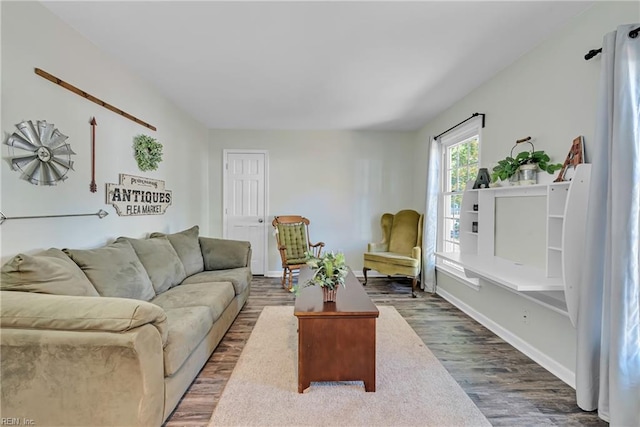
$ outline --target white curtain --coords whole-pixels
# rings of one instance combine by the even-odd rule
[[[435,268],[436,262],[435,253],[437,249],[438,209],[438,201],[440,189],[440,177],[441,145],[437,139],[430,139],[427,181],[426,204],[423,231],[423,251],[422,288],[431,292],[436,292],[436,277]]]
[[[614,426],[640,426],[640,128],[640,37],[632,38],[628,34],[640,24],[622,26],[605,36],[601,56],[602,66],[594,146],[590,151],[592,169],[589,204],[587,215],[587,230],[583,282],[580,289],[577,328],[576,392],[578,405],[585,410],[598,410],[598,415]]]

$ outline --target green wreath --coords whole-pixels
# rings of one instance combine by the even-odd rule
[[[162,144],[152,137],[145,135],[139,135],[134,138],[134,142],[133,146],[134,150],[134,156],[141,171],[150,171],[158,169],[158,165],[162,160]]]

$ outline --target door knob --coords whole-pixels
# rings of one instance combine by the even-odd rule
[[[263,223],[264,221],[261,217],[258,221],[259,223]]]

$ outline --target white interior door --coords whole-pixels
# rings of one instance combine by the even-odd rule
[[[224,216],[224,237],[229,239],[250,241],[252,249],[251,269],[253,274],[264,274],[266,268],[267,240],[267,225],[265,216],[267,211],[267,188],[268,154],[265,150],[224,150]]]

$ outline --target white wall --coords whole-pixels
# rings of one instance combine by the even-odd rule
[[[380,217],[385,212],[395,212],[402,209],[419,209],[413,192],[413,154],[416,134],[410,132],[340,131],[251,131],[211,130],[209,138],[210,142],[209,161],[211,168],[210,180],[211,230],[214,235],[222,236],[222,149],[260,149],[269,151],[269,210],[266,223],[271,230],[271,219],[276,215],[299,214],[307,217],[311,220],[310,237],[312,242],[325,241],[327,250],[344,250],[349,265],[357,272],[363,268],[362,254],[366,251],[367,243],[381,240]],[[273,235],[269,232],[268,272],[281,272],[280,259]]]
[[[199,223],[203,234],[208,233],[208,159],[200,154],[207,151],[207,129],[161,96],[158,91],[106,55],[37,2],[2,2],[2,71],[1,126],[4,140],[17,129],[14,125],[24,120],[45,120],[56,125],[61,132],[69,137],[68,142],[77,154],[73,158],[75,170],[70,172],[66,181],[54,186],[35,186],[19,178],[19,172],[12,171],[7,160],[9,147],[2,144],[1,191],[0,209],[7,217],[77,213],[93,213],[104,208],[110,215],[100,221],[96,216],[75,218],[8,220],[1,227],[2,260],[19,252],[29,252],[50,247],[86,248],[99,246],[120,235],[141,237],[152,231],[177,231]],[[119,173],[124,173],[165,180],[167,188],[173,191],[173,202],[164,216],[118,217],[112,206],[105,203],[105,183],[118,183]],[[155,137],[164,145],[164,159],[156,172],[140,172],[134,159],[132,147],[133,137],[142,133]],[[89,101],[42,78],[33,72],[36,66],[157,127],[154,132]],[[96,171],[97,193],[89,193],[91,177],[91,130],[89,122],[94,115],[97,121]]]
[[[515,140],[528,136],[534,137],[536,149],[542,149],[549,153],[554,162],[563,162],[575,137],[582,134],[585,138],[588,162],[598,162],[589,155],[595,129],[596,105],[600,67],[600,59],[584,60],[584,54],[591,49],[601,47],[603,36],[622,24],[640,21],[640,5],[636,2],[599,2],[566,25],[563,29],[447,110],[420,131],[416,156],[416,194],[425,195],[427,144],[428,139],[475,112],[486,113],[486,126],[482,132],[481,167],[491,168],[501,159],[508,155]],[[471,310],[495,323],[498,329],[532,345],[539,354],[538,361],[552,368],[570,383],[575,369],[575,332],[567,318],[509,291],[483,281],[479,292],[474,291],[457,281],[438,274],[438,288],[456,297]],[[543,178],[550,181],[553,177],[548,175]]]

